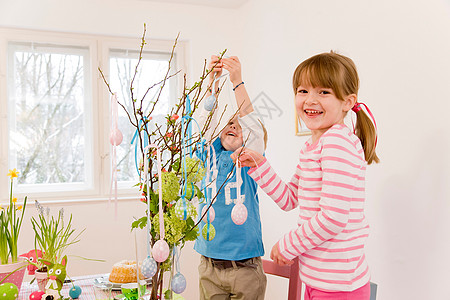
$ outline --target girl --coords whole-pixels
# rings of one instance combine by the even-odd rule
[[[296,172],[289,183],[284,183],[277,175],[268,162],[261,154],[246,148],[237,149],[232,156],[234,160],[238,159],[242,165],[252,167],[248,173],[267,194],[285,211],[300,208],[297,228],[286,233],[272,248],[271,258],[280,265],[292,265],[292,259],[299,256],[300,277],[306,286],[305,299],[355,299],[362,300],[370,298],[369,271],[364,252],[364,245],[370,229],[364,215],[365,165],[380,161],[375,153],[376,139],[376,129],[357,101],[359,81],[355,65],[350,58],[332,52],[316,55],[301,63],[294,72],[293,83],[297,113],[313,134],[301,150]],[[344,118],[349,110],[356,112],[357,120],[354,133],[344,123]]]

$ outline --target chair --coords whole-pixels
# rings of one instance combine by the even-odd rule
[[[288,300],[301,300],[302,284],[299,277],[299,266],[298,257],[296,257],[293,264],[290,266],[280,266],[271,260],[262,260],[264,272],[268,274],[284,277],[289,279]]]

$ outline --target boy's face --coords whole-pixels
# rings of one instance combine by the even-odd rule
[[[234,151],[236,150],[243,145],[242,129],[238,121],[236,116],[235,118],[231,119],[227,125],[222,131],[220,135],[220,139],[223,147],[228,151]]]

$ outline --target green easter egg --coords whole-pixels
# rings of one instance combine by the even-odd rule
[[[185,198],[188,199],[192,199],[195,195],[195,190],[193,186],[194,185],[190,183],[186,185],[186,194]]]
[[[4,283],[0,285],[0,299],[3,300],[13,300],[17,299],[19,292],[19,291],[16,285],[12,283]]]
[[[195,210],[195,208],[189,201],[185,199],[186,207],[186,216],[185,213],[184,205],[183,203],[183,199],[179,199],[176,204],[175,207],[175,212],[176,216],[182,220],[186,220],[188,218],[193,214],[193,210]]]
[[[209,239],[207,239],[207,230],[208,224],[205,224],[203,227],[202,232],[202,236],[203,236],[205,240],[210,241],[215,238],[216,231],[213,225],[211,224],[209,224]]]

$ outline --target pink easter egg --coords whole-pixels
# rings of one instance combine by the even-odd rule
[[[120,145],[123,139],[123,135],[119,129],[116,129],[112,131],[110,135],[110,141],[111,145],[115,145],[116,146]]]
[[[208,211],[209,217],[209,222],[212,223],[214,221],[215,217],[215,211],[213,207],[211,206]],[[205,205],[202,210],[201,215],[204,216],[202,220],[206,223],[207,223],[207,219],[208,215],[207,216],[206,211],[208,207],[208,205]]]
[[[237,203],[232,210],[231,215],[231,217],[233,221],[236,225],[242,225],[246,221],[248,213],[247,209],[243,203]]]
[[[154,245],[152,251],[152,255],[156,262],[163,262],[168,258],[170,251],[169,247],[166,241],[164,240],[158,240]]]
[[[36,291],[32,293],[29,297],[30,300],[41,300],[42,297],[45,293],[42,291]]]

